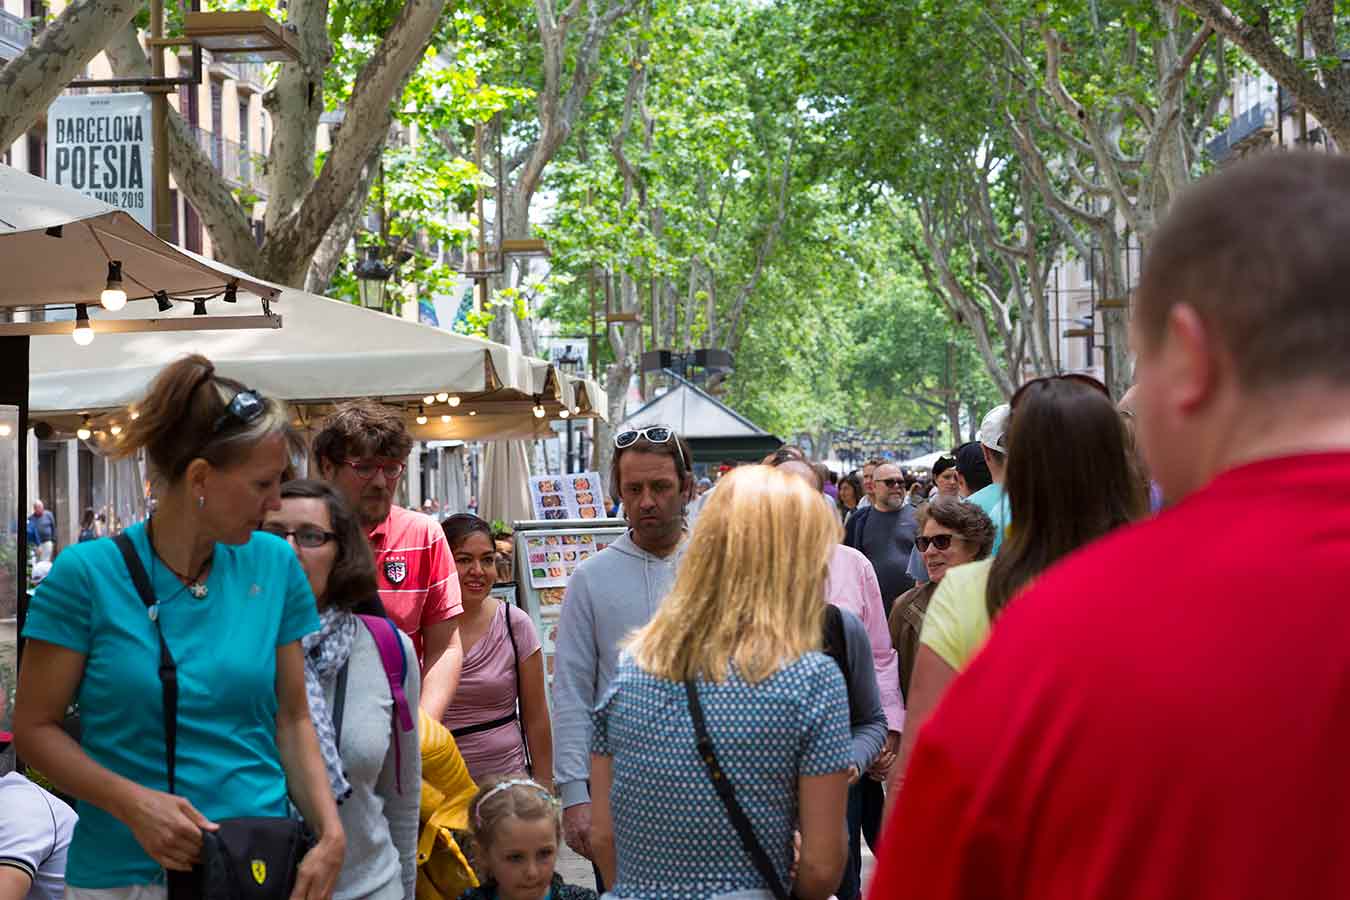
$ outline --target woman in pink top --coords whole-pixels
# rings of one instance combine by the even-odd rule
[[[456,694],[442,721],[454,736],[472,778],[481,784],[490,776],[529,770],[536,779],[552,779],[552,740],[540,642],[530,616],[490,595],[496,576],[496,552],[489,524],[477,516],[459,513],[441,523],[454,559],[464,611],[459,620],[465,658]]]

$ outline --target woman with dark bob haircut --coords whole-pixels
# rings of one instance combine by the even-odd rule
[[[338,898],[396,899],[415,895],[421,770],[417,730],[390,729],[391,713],[395,701],[374,635],[355,613],[379,604],[373,556],[358,519],[335,489],[319,481],[295,480],[282,485],[280,509],[268,513],[262,529],[290,543],[304,570],[318,609],[320,630],[304,638],[306,687],[312,719],[333,785],[349,847],[334,895]],[[411,640],[386,620],[370,627],[385,627],[399,639],[404,661],[403,690],[410,708],[417,708],[420,679]]]
[[[287,816],[291,800],[320,839],[299,865],[295,897],[331,897],[343,861],[346,839],[310,717],[301,639],[320,627],[306,574],[285,542],[256,530],[267,513],[280,508],[280,486],[295,446],[288,410],[279,402],[217,373],[211,361],[195,354],[171,363],[155,378],[115,447],[120,456],[144,451],[151,466],[155,511],[149,521],[126,528],[124,542],[97,539],[66,548],[34,596],[23,631],[27,641],[17,694],[15,728],[19,752],[59,788],[80,800],[80,818],[68,855],[66,897],[74,900],[164,897],[165,870],[190,872],[199,858],[204,833],[222,819]],[[160,673],[161,640],[175,661],[177,690],[174,790],[170,785]],[[60,726],[71,702],[80,704],[82,737],[78,745]],[[145,571],[153,601],[148,611],[132,579],[129,564]]]

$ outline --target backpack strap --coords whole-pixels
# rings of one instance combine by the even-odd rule
[[[416,727],[403,685],[408,671],[408,662],[397,627],[390,619],[358,613],[357,618],[361,620],[373,638],[380,656],[394,703],[391,727],[395,750],[397,788],[401,795],[401,747],[397,732],[410,732]]]

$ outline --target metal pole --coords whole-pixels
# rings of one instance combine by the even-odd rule
[[[144,89],[152,96],[152,131],[153,151],[152,170],[153,192],[152,200],[154,231],[156,235],[166,242],[172,242],[175,237],[172,232],[172,216],[170,208],[168,141],[168,87],[163,84]],[[164,13],[163,0],[150,0],[150,22],[151,38],[149,46],[153,78],[163,78],[165,74],[164,49],[159,42],[164,36],[163,25]]]
[[[566,444],[567,448],[564,468],[565,474],[571,474],[579,469],[574,466],[574,422],[570,417],[566,422]]]

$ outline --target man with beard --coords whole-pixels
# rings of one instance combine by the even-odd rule
[[[414,641],[423,677],[420,706],[439,722],[452,698],[458,682],[463,657],[457,619],[463,610],[452,555],[436,519],[392,503],[414,443],[398,410],[366,399],[343,404],[327,419],[312,445],[322,478],[338,490],[358,516],[368,535],[375,560],[380,598],[389,617]]]

